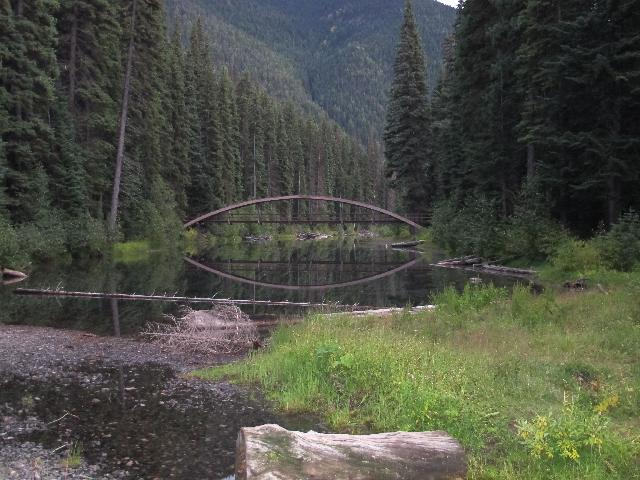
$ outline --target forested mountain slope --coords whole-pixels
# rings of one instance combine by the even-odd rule
[[[349,131],[365,140],[371,131],[379,133],[382,128],[398,31],[402,18],[403,0],[235,0],[166,0],[170,17],[188,25],[201,16],[212,43],[215,63],[229,65],[233,75],[245,71],[272,94],[304,106],[309,111],[317,111],[319,106]],[[418,0],[414,7],[425,48],[431,88],[436,84],[441,61],[441,47],[446,36],[451,32],[456,10],[433,0]]]

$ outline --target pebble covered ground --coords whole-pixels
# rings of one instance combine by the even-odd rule
[[[0,475],[0,479],[39,479],[222,478],[228,473],[233,461],[235,436],[243,422],[260,424],[272,420],[270,413],[236,387],[225,383],[208,383],[185,377],[184,373],[199,367],[234,360],[229,356],[210,358],[171,351],[154,344],[124,338],[100,337],[80,332],[35,327],[0,325]],[[207,466],[189,465],[214,454],[218,456]],[[80,453],[72,468],[66,466],[75,449]],[[171,445],[180,445],[185,452],[172,452]]]

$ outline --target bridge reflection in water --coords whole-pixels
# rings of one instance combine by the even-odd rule
[[[415,266],[420,260],[419,256],[412,252],[412,259],[404,263],[382,262],[361,263],[357,262],[344,262],[337,264],[331,261],[313,261],[295,264],[298,269],[302,268],[307,273],[312,274],[321,270],[333,272],[337,269],[343,274],[347,268],[347,275],[352,276],[366,274],[362,277],[350,280],[331,283],[313,284],[300,284],[294,285],[286,283],[275,283],[262,281],[232,272],[231,270],[242,270],[252,272],[257,278],[261,272],[270,271],[279,271],[292,265],[283,262],[265,261],[242,261],[234,260],[205,264],[188,257],[184,257],[186,262],[201,270],[211,273],[230,280],[254,286],[293,291],[323,291],[332,289],[357,286],[386,278]],[[376,272],[381,267],[385,270]]]

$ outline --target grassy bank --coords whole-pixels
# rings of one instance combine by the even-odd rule
[[[441,306],[436,311],[413,316],[406,314],[389,318],[311,317],[300,325],[278,329],[269,348],[240,363],[197,373],[206,378],[228,377],[243,382],[258,381],[282,408],[289,411],[312,411],[323,415],[334,430],[354,432],[409,430],[446,430],[459,439],[469,453],[471,478],[573,479],[640,478],[640,355],[640,274],[603,272],[598,278],[602,287],[585,292],[532,295],[526,288],[516,287],[512,293],[490,287],[469,287],[462,295],[448,289],[434,300]]]

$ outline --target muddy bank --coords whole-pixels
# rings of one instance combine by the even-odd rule
[[[155,345],[127,339],[97,337],[81,333],[43,328],[0,326],[0,478],[61,478],[60,471],[72,451],[80,452],[81,461],[76,469],[69,469],[68,478],[131,478],[219,479],[233,471],[235,440],[239,428],[274,422],[291,426],[291,421],[275,416],[258,392],[222,383],[207,383],[188,378],[183,373],[198,367],[232,360],[232,356],[207,358],[173,352]]]

